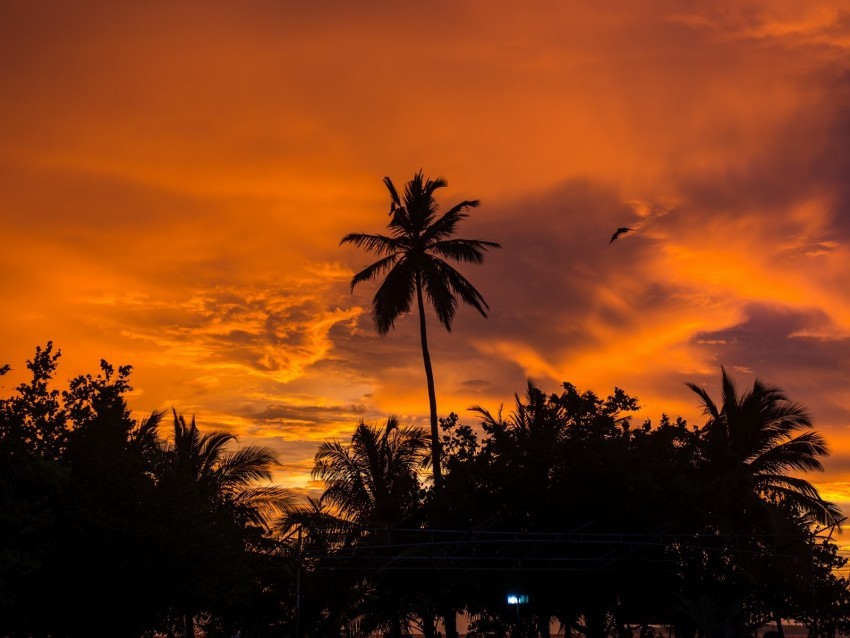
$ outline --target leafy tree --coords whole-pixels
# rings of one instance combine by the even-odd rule
[[[846,576],[839,575],[839,570],[845,567],[848,562],[847,558],[838,554],[838,546],[829,539],[812,538],[812,547],[814,559],[803,573],[807,576],[807,591],[803,591],[796,609],[791,613],[807,627],[810,638],[834,638],[838,635],[847,635],[850,631],[850,583]]]
[[[379,260],[354,275],[351,282],[352,289],[360,283],[385,276],[372,301],[372,318],[378,334],[386,334],[400,316],[409,313],[415,298],[419,315],[421,344],[429,397],[432,453],[435,486],[439,488],[441,479],[440,444],[434,379],[427,341],[425,299],[433,307],[441,324],[450,332],[459,299],[475,308],[484,317],[489,308],[482,296],[467,279],[445,260],[482,264],[485,250],[501,246],[491,241],[453,238],[457,225],[468,216],[470,209],[479,206],[478,200],[461,201],[438,218],[438,205],[434,198],[435,191],[447,185],[443,179],[425,179],[420,171],[406,184],[401,198],[389,177],[383,179],[391,197],[389,235],[351,233],[344,236],[340,244],[350,243],[381,256]]]
[[[32,373],[32,381],[18,385],[16,396],[3,400],[0,404],[0,438],[6,450],[35,455],[48,459],[58,459],[64,449],[68,433],[66,412],[63,410],[59,391],[49,387],[62,351],[54,352],[52,342],[48,342],[45,348],[37,347],[33,359],[27,361],[27,367]],[[9,370],[9,366],[5,365],[4,372]]]
[[[33,380],[19,385],[14,396],[0,401],[0,436],[2,512],[0,518],[5,553],[0,566],[0,633],[106,636],[133,636],[155,623],[156,610],[145,591],[155,579],[150,542],[145,536],[153,519],[150,497],[155,483],[145,449],[151,438],[146,422],[138,426],[130,419],[123,396],[128,390],[129,365],[116,370],[101,361],[101,374],[76,377],[62,393],[50,387],[61,354],[49,343],[27,364]]]
[[[287,584],[279,581],[265,518],[277,510],[280,488],[257,486],[255,481],[267,479],[273,459],[267,451],[251,448],[232,451],[225,448],[232,436],[203,435],[175,415],[176,445],[167,445],[158,432],[163,413],[156,413],[138,423],[131,416],[125,400],[129,387],[130,366],[114,368],[102,360],[100,374],[77,376],[63,392],[51,387],[60,354],[48,343],[28,364],[33,380],[19,385],[12,397],[0,399],[0,636],[134,637],[160,629],[171,631],[169,616],[174,609],[189,617],[197,610],[202,610],[208,635],[232,635],[235,627],[252,628],[256,635],[270,635],[275,608],[262,601],[263,592],[278,591]],[[191,633],[191,623],[178,633]],[[259,611],[267,628],[256,620]]]
[[[359,423],[349,443],[333,440],[321,444],[316,454],[313,476],[323,481],[325,489],[320,499],[289,508],[281,526],[289,539],[290,553],[296,554],[302,574],[301,587],[307,594],[303,605],[301,627],[310,628],[310,636],[338,635],[344,629],[357,635],[382,628],[394,636],[405,635],[416,603],[416,583],[398,573],[375,570],[374,566],[392,559],[391,545],[410,532],[405,529],[393,531],[397,527],[417,527],[421,521],[421,492],[420,475],[429,463],[427,436],[421,428],[401,426],[392,416],[383,427]],[[357,571],[339,569],[337,560],[354,561]],[[321,593],[330,590],[340,592],[330,600]],[[321,600],[321,609],[314,601]]]

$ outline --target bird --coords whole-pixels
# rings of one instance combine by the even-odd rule
[[[625,227],[619,227],[614,233],[610,239],[609,244],[615,240],[621,235],[627,232],[630,232],[634,230],[633,228]]]

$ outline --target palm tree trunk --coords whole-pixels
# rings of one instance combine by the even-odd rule
[[[441,449],[438,424],[436,397],[434,380],[430,356],[427,344],[427,336],[425,312],[421,283],[421,276],[417,272],[416,281],[417,298],[420,321],[420,333],[422,350],[429,396],[430,413],[432,463],[435,493],[439,494],[442,484],[441,457]],[[449,607],[442,610],[446,638],[457,638],[455,611]]]
[[[782,623],[782,617],[781,613],[778,608],[774,608],[774,619],[776,626],[776,631],[779,637],[780,638],[784,638],[784,631]]]
[[[420,276],[417,272],[416,285],[419,314],[421,343],[429,397],[430,413],[432,464],[435,490],[439,491],[442,483],[441,464],[441,451],[438,426],[436,398],[434,380],[430,356],[427,344],[427,337],[425,312]]]
[[[453,609],[450,609],[445,612],[443,619],[445,632],[445,638],[458,638],[457,628],[456,613]]]
[[[426,605],[421,613],[423,637],[426,638],[436,638],[435,620],[430,610],[430,605]]]

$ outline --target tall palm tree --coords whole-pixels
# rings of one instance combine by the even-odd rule
[[[722,472],[729,472],[743,478],[750,490],[764,502],[785,505],[811,521],[824,525],[838,524],[843,518],[840,510],[836,505],[821,498],[816,488],[808,481],[791,473],[797,471],[824,471],[819,458],[829,454],[825,439],[815,431],[802,431],[812,427],[810,414],[803,405],[789,401],[779,388],[755,381],[752,390],[738,394],[734,382],[722,368],[722,403],[719,408],[704,389],[692,383],[687,384],[701,399],[705,413],[709,418],[705,428],[711,462]]]
[[[351,283],[352,290],[358,284],[385,276],[373,299],[371,315],[377,332],[382,335],[387,333],[398,317],[409,312],[415,298],[419,312],[421,345],[429,396],[431,441],[435,487],[439,488],[441,481],[440,451],[436,397],[432,367],[427,341],[425,297],[434,309],[441,324],[450,332],[457,307],[458,298],[473,307],[485,318],[489,307],[482,296],[467,279],[445,260],[482,264],[486,249],[501,247],[497,242],[452,238],[458,224],[469,215],[469,210],[480,205],[478,200],[463,200],[438,217],[438,205],[434,198],[434,191],[447,185],[444,179],[425,179],[420,171],[406,184],[401,198],[389,177],[383,179],[391,197],[389,235],[355,233],[345,234],[340,243],[350,243],[381,256],[379,260],[353,276]]]

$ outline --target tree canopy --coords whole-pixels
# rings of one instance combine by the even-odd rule
[[[833,538],[844,518],[801,473],[819,469],[828,450],[804,407],[760,380],[741,393],[723,370],[720,404],[699,386],[691,385],[705,405],[706,423],[696,426],[663,415],[656,423],[638,420],[639,401],[618,387],[604,397],[565,382],[557,393],[547,393],[530,382],[509,411],[473,406],[471,423],[453,413],[440,422],[444,484],[438,491],[425,479],[430,457],[425,432],[391,417],[379,426],[360,421],[349,441],[331,440],[318,445],[313,474],[324,485],[321,496],[299,500],[270,481],[275,458],[262,447],[237,447],[230,432],[206,431],[174,410],[134,420],[126,403],[132,368],[101,363],[99,374],[77,376],[62,390],[52,387],[61,354],[48,343],[27,364],[32,377],[0,402],[0,636],[234,636],[367,636],[371,631],[397,638],[416,630],[431,638],[449,609],[468,613],[471,637],[546,637],[553,622],[587,638],[652,636],[662,631],[680,637],[745,637],[768,623],[780,632],[789,619],[806,625],[813,637],[833,637],[850,629],[849,582],[836,571],[846,565]],[[505,603],[509,591],[528,596],[521,608]]]

